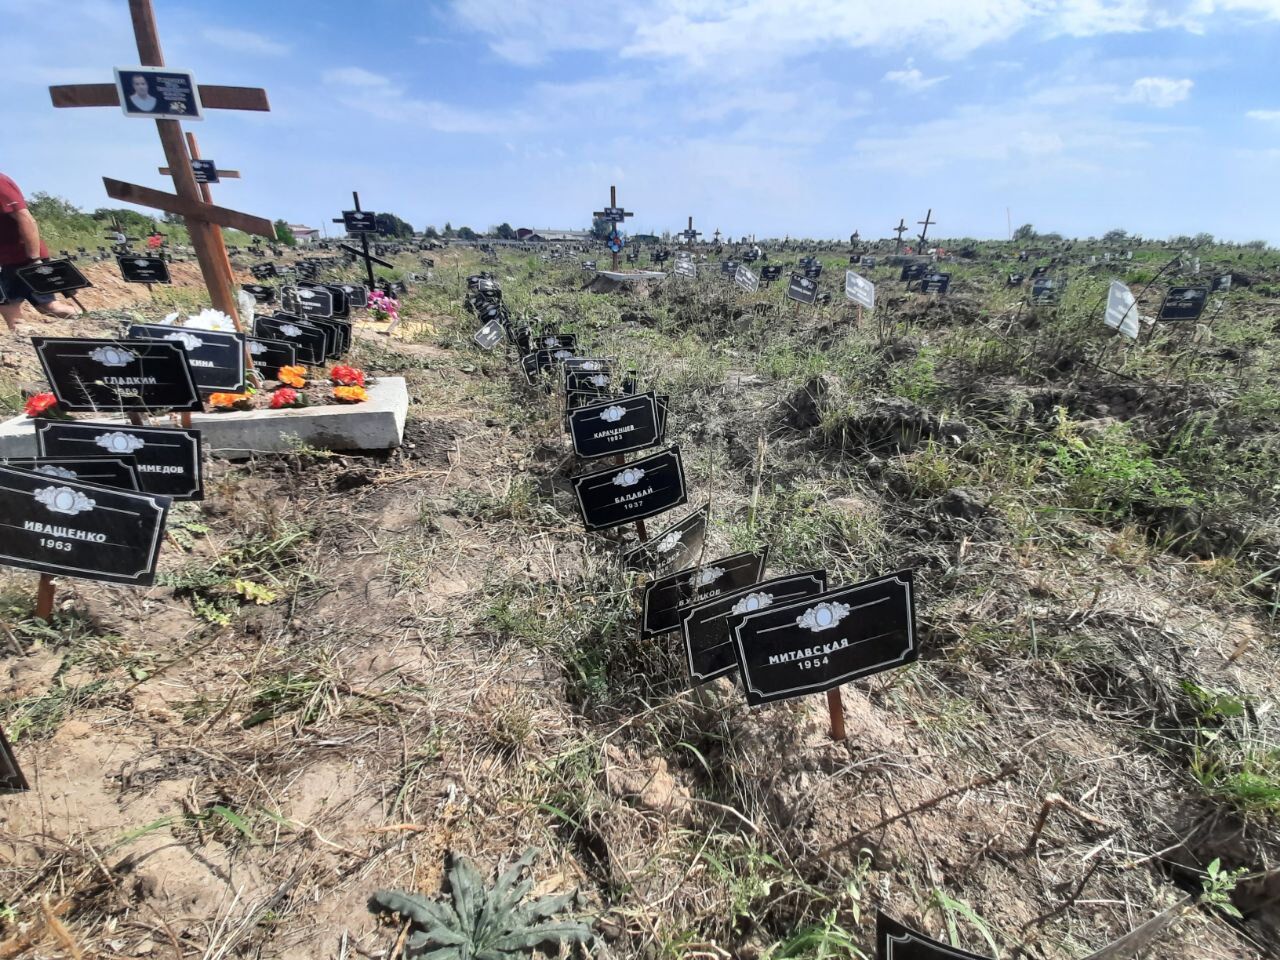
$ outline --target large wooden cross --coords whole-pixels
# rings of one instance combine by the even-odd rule
[[[169,193],[104,177],[105,192],[113,199],[150,207],[183,217],[213,306],[233,319],[240,329],[234,281],[220,228],[229,227],[273,239],[275,235],[272,221],[214,205],[195,179],[191,164],[192,157],[178,120],[159,119],[155,121],[176,193]],[[151,0],[128,0],[141,66],[161,67],[165,65]],[[207,108],[264,111],[271,109],[265,91],[258,88],[200,85],[199,90],[202,105]],[[119,93],[114,83],[50,86],[52,104],[58,108],[119,106]]]
[[[924,227],[919,235],[920,247],[920,253],[924,253],[926,249],[926,239],[928,227],[937,222],[931,220],[931,215],[932,211],[930,207],[924,220],[916,222]]]
[[[593,216],[599,220],[604,220],[614,224],[613,230],[617,231],[617,225],[624,223],[625,218],[634,216],[633,212],[626,211],[617,206],[616,186],[610,185],[610,204],[604,211],[594,211]],[[618,271],[618,251],[612,251],[612,267],[613,271]]]
[[[695,230],[693,226],[693,218],[689,215],[687,228],[680,235],[686,239],[687,243],[691,246],[700,234],[700,231]]]
[[[908,228],[905,224],[904,218],[900,218],[900,224],[893,230],[897,235],[895,246],[895,254],[900,253],[902,244],[902,234],[906,232]]]

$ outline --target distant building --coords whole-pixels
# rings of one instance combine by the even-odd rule
[[[289,227],[296,239],[301,244],[308,244],[316,241],[320,239],[320,230],[299,224],[289,224]]]
[[[517,232],[517,239],[533,242],[589,242],[592,238],[591,231],[555,230],[533,230],[526,228],[519,228]]]

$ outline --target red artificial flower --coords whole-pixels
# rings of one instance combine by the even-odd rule
[[[273,392],[270,404],[271,409],[278,409],[292,407],[298,404],[299,396],[297,391],[288,387],[282,387]]]
[[[340,364],[334,366],[330,372],[331,381],[337,385],[346,386],[365,386],[365,374],[359,369],[346,365]]]
[[[41,416],[54,409],[55,414],[58,401],[55,395],[49,391],[31,396],[27,401],[24,408],[27,416],[34,418]]]

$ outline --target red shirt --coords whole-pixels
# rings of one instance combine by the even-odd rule
[[[20,236],[16,213],[27,208],[24,196],[15,182],[0,172],[0,266],[23,265],[31,261]],[[48,257],[48,251],[43,241],[40,243],[40,258]]]

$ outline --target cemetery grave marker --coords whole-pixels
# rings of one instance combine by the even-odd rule
[[[797,305],[801,303],[813,305],[816,299],[818,290],[817,282],[799,273],[792,272],[786,294],[787,299],[796,301]]]
[[[761,275],[761,280],[768,285],[780,279],[783,268],[781,265],[769,265],[762,268]]]
[[[821,569],[771,578],[686,608],[680,613],[680,627],[691,677],[695,684],[701,684],[733,672],[738,666],[727,624],[727,618],[819,595],[827,589],[826,572]]]
[[[18,763],[15,755],[4,733],[3,728],[0,728],[0,791],[11,792],[17,792],[29,790],[29,785]]]
[[[913,263],[909,264],[904,264],[901,268],[899,280],[909,283],[916,281],[923,280],[928,272],[928,265],[924,263]]]
[[[202,448],[200,431],[180,428],[130,426],[82,421],[41,420],[36,425],[35,437],[40,457],[82,459],[87,457],[108,455],[131,458],[136,467],[139,487],[143,493],[164,495],[175,501],[203,500]]]
[[[117,257],[118,266],[123,280],[130,283],[159,284],[171,284],[171,278],[166,261],[161,257],[138,255],[123,255]]]
[[[193,158],[191,162],[193,175],[196,183],[206,185],[220,183],[220,175],[214,160]]]
[[[877,264],[877,258],[865,256],[862,259],[862,265],[865,270],[871,270],[875,268]]]
[[[587,529],[594,531],[634,522],[665,512],[686,502],[687,498],[682,460],[679,447],[672,447],[655,455],[572,478],[572,482]]]
[[[134,492],[140,491],[136,462],[133,457],[87,456],[83,457],[49,457],[9,458],[0,460],[0,464],[37,473]]]
[[[32,342],[53,392],[64,410],[71,412],[149,412],[158,410],[197,411],[203,408],[184,348],[175,343],[155,341],[33,337]]]
[[[731,615],[727,620],[749,706],[755,706],[826,690],[831,713],[833,739],[844,739],[842,707],[837,688],[844,683],[919,659],[914,629],[913,572],[906,570],[851,586],[837,588],[803,601],[773,606],[757,612]]]
[[[273,316],[259,316],[254,319],[254,335],[257,339],[282,341],[293,346],[298,360],[304,364],[316,365],[323,364],[326,356],[327,338],[325,332],[318,327],[289,314],[277,314]]]
[[[876,923],[876,960],[988,960],[980,956],[945,944],[913,931],[878,911]]]
[[[179,119],[198,119],[204,108],[265,111],[270,109],[263,89],[195,84],[189,73],[165,69],[151,0],[128,0],[141,67],[116,71],[117,83],[54,86],[49,89],[54,107],[121,106],[127,116],[154,118],[177,193],[171,194],[103,177],[107,194],[113,199],[148,206],[183,216],[213,306],[240,324],[231,272],[220,227],[232,227],[274,240],[274,229],[270,221],[213,205],[201,191],[209,189],[196,183],[191,163],[193,158],[183,137]],[[141,101],[131,99],[135,78],[149,76],[156,94],[170,94],[168,103],[181,105],[172,113],[141,110]],[[128,79],[130,91],[121,87]]]
[[[0,465],[0,526],[8,531],[0,544],[0,563],[35,571],[48,576],[65,576],[114,583],[146,586],[152,583],[170,501],[168,497],[124,491]]]
[[[575,455],[587,459],[596,459],[635,451],[659,444],[663,439],[656,398],[652,392],[616,398],[577,407],[568,411],[568,426]]]
[[[276,298],[276,290],[273,286],[258,284],[243,284],[241,289],[250,294],[254,299],[256,304],[269,305],[275,302]]]
[[[1105,326],[1117,330],[1129,339],[1137,339],[1140,331],[1140,319],[1136,300],[1127,285],[1118,280],[1113,280],[1110,284],[1104,320]]]
[[[676,262],[674,270],[674,276],[691,279],[696,278],[697,273],[696,266],[691,260],[685,259],[681,259]]]
[[[735,593],[758,582],[763,574],[768,554],[768,548],[758,552],[748,552],[722,558],[654,580],[645,586],[643,595],[640,634],[642,640],[680,629],[681,613],[690,606],[727,593]]]
[[[363,260],[365,267],[368,290],[377,289],[373,268],[375,263],[388,269],[393,269],[395,265],[370,253],[369,235],[377,233],[377,214],[362,210],[358,192],[352,191],[354,210],[343,212],[341,218],[335,218],[333,222],[343,224],[348,236],[359,236],[361,243],[360,249],[341,243],[337,244],[338,249]]]
[[[1209,288],[1205,286],[1184,286],[1169,288],[1156,318],[1161,321],[1193,321],[1199,319],[1207,303]]]
[[[484,350],[490,351],[505,337],[505,329],[500,321],[496,318],[488,321],[473,335],[474,342]]]
[[[1010,273],[1007,277],[1006,287],[1010,288],[1021,287],[1026,278],[1024,274],[1018,273]]]
[[[634,212],[626,211],[617,205],[617,195],[616,186],[610,185],[610,204],[602,211],[597,211],[592,214],[596,219],[603,220],[613,225],[607,241],[612,255],[612,268],[615,272],[618,268],[618,255],[624,245],[624,241],[618,229],[618,224],[623,224],[626,218],[634,216]]]
[[[931,220],[931,215],[932,211],[930,207],[925,219],[921,221],[916,222],[922,226],[922,230],[919,236],[919,253],[925,253],[927,249],[927,244],[926,239],[929,226],[937,222]]]
[[[244,334],[202,330],[156,324],[133,324],[127,328],[126,337],[131,340],[154,340],[177,343],[185,349],[192,378],[199,390],[208,393],[222,391],[243,392],[246,386],[246,343]]]
[[[900,222],[898,226],[892,230],[896,233],[895,250],[895,255],[900,254],[902,245],[902,235],[909,229],[905,224],[905,219],[900,217]]]
[[[329,318],[334,315],[334,301],[332,292],[328,289],[316,287],[285,287],[281,293],[281,309],[285,312],[297,315],[302,319]]]
[[[68,258],[60,260],[45,260],[15,269],[15,273],[36,293],[42,295],[51,295],[62,294],[73,300],[83,312],[84,308],[73,294],[75,290],[94,286],[74,265]]]
[[[735,274],[738,267],[738,262],[731,260],[723,260],[720,265],[720,272],[722,276],[732,276]]]
[[[1228,273],[1219,276],[1215,278],[1212,288],[1214,292],[1226,292],[1231,289],[1232,281],[1232,274]]]
[[[759,281],[755,274],[744,264],[737,266],[734,276],[734,281],[736,285],[746,293],[754,293],[758,288]]]
[[[851,270],[847,270],[845,276],[845,295],[847,299],[855,303],[859,310],[859,322],[861,318],[861,312],[863,308],[870,310],[874,309],[874,298],[875,284]]]
[[[1031,302],[1036,305],[1052,305],[1058,303],[1061,297],[1062,289],[1056,278],[1041,276],[1033,282],[1031,290]]]
[[[709,520],[710,506],[708,502],[651,539],[625,552],[622,557],[624,569],[630,571],[644,571],[657,576],[689,566],[703,553],[706,529]]]
[[[262,377],[272,380],[278,380],[280,367],[297,365],[296,351],[293,345],[283,341],[271,340],[248,337],[246,340],[248,352],[255,368]]]
[[[925,293],[937,293],[940,295],[944,295],[948,292],[951,275],[950,273],[931,273],[921,278],[920,292]]]

